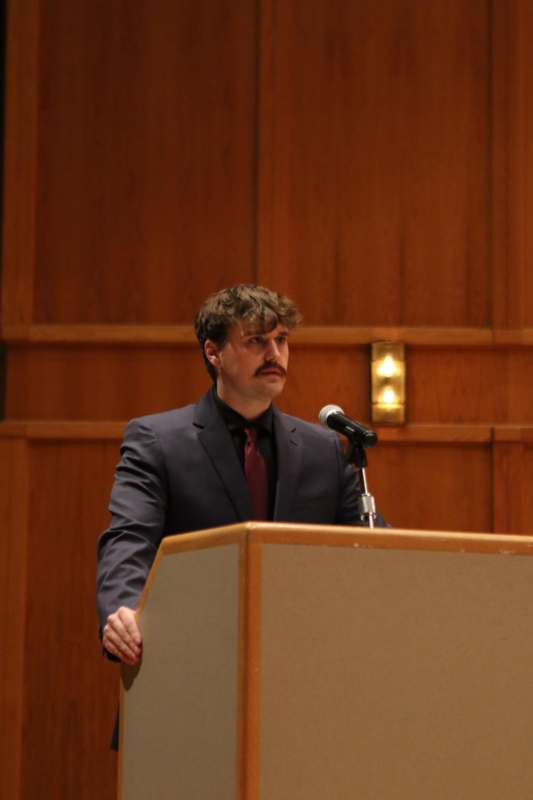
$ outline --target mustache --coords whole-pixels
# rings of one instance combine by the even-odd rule
[[[275,362],[267,362],[259,367],[254,374],[256,376],[261,374],[262,372],[270,370],[275,369],[279,371],[283,377],[286,377],[287,373],[286,369],[282,365]]]

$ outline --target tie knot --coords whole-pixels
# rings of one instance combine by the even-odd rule
[[[258,430],[254,427],[244,427],[246,438],[247,443],[256,444],[257,440]]]
[[[266,464],[257,443],[257,427],[245,427],[246,440],[244,448],[244,470],[248,485],[249,493],[253,515],[253,519],[264,520],[268,518],[268,482]]]

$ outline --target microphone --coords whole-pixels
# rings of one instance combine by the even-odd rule
[[[364,447],[373,447],[377,442],[377,434],[360,423],[353,420],[346,416],[339,405],[330,404],[323,407],[319,413],[319,420],[322,425],[330,428],[342,434],[351,440],[355,440],[356,442]]]

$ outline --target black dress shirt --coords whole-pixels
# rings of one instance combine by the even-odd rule
[[[268,485],[267,490],[267,513],[269,521],[273,519],[277,479],[277,463],[274,430],[274,419],[271,405],[255,419],[248,420],[238,413],[219,398],[213,387],[213,394],[217,408],[230,434],[241,465],[244,472],[244,448],[246,437],[245,428],[255,428],[257,432],[257,446],[266,463]]]

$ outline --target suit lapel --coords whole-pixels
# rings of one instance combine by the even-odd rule
[[[274,431],[276,444],[278,477],[274,513],[274,521],[285,521],[290,520],[290,511],[298,482],[302,452],[299,438],[294,424],[286,417],[274,408]]]
[[[198,438],[205,450],[235,510],[236,515],[239,520],[250,520],[252,515],[246,480],[231,437],[216,407],[211,391],[198,402],[193,425],[198,429]],[[205,500],[209,504],[209,497]]]

